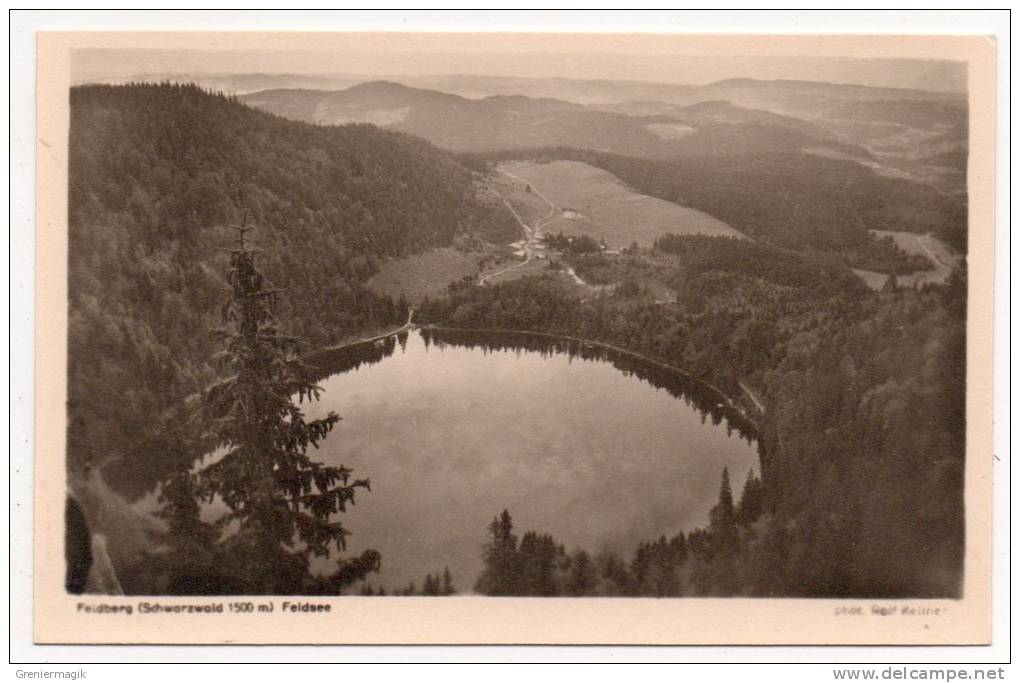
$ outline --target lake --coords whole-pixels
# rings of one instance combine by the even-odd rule
[[[709,511],[716,501],[723,467],[728,467],[736,497],[750,469],[760,470],[752,427],[714,391],[674,371],[602,347],[526,334],[484,334],[423,329],[335,351],[314,360],[323,375],[321,401],[304,406],[312,419],[334,410],[343,419],[312,458],[353,468],[355,477],[371,479],[372,492],[362,492],[343,520],[350,531],[347,556],[375,547],[382,555],[382,571],[369,582],[392,591],[449,567],[459,592],[470,592],[481,570],[487,525],[506,507],[511,513],[518,538],[528,529],[551,534],[568,549],[613,550],[629,561],[637,543],[707,525]]]

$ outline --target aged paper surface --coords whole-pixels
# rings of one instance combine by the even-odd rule
[[[557,35],[558,52],[618,54],[855,57],[965,61],[969,105],[968,220],[968,265],[965,536],[966,544],[961,599],[745,598],[530,598],[458,596],[437,600],[425,597],[194,596],[69,594],[65,589],[64,503],[69,487],[65,463],[68,313],[68,163],[69,97],[76,50],[156,50],[185,53],[205,49],[277,52],[300,51],[303,59],[329,54],[342,39],[346,51],[442,53],[444,44],[457,44],[459,53],[496,44],[506,53],[536,51],[536,35],[356,35],[296,33],[92,33],[39,33],[38,38],[38,270],[37,321],[36,394],[34,631],[36,643],[245,644],[981,644],[990,642],[991,506],[992,294],[994,219],[994,43],[982,37],[886,36],[637,36]]]

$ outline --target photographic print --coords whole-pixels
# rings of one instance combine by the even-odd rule
[[[48,452],[37,456],[37,501],[47,501],[35,543],[46,568],[35,599],[46,608],[36,636],[76,643],[75,624],[101,623],[105,642],[549,642],[979,642],[988,635],[990,374],[972,359],[991,350],[972,328],[990,313],[990,128],[992,45],[977,38],[499,35],[495,34],[40,34],[40,154],[40,184],[53,268],[39,270],[56,306],[37,336],[57,351],[39,353],[60,394],[46,398]],[[423,613],[437,623],[430,635],[395,624]]]

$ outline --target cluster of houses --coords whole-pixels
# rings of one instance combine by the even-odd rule
[[[540,240],[531,244],[529,248],[533,257],[540,259],[547,258],[547,248],[545,242]],[[511,243],[510,247],[514,250],[514,256],[522,258],[526,258],[528,254],[526,248],[528,245],[528,240],[521,240],[517,242]]]

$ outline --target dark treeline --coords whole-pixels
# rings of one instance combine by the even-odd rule
[[[813,289],[828,297],[841,292],[862,291],[858,278],[847,270],[839,259],[821,254],[809,255],[783,248],[732,238],[718,238],[696,235],[665,234],[654,241],[654,249],[658,252],[680,256],[683,264],[683,275],[689,279],[713,272],[740,273],[743,277],[760,278],[774,285]],[[685,282],[674,289],[683,289],[689,283]]]
[[[121,459],[119,467],[106,469],[109,480],[122,492],[137,496],[172,470],[152,421],[217,377],[209,360],[213,347],[207,331],[214,325],[227,286],[222,275],[227,258],[220,248],[233,240],[230,226],[246,219],[259,228],[256,238],[266,275],[284,291],[279,305],[293,332],[315,346],[359,331],[402,322],[407,314],[398,303],[371,293],[362,283],[376,271],[375,259],[450,243],[457,233],[471,233],[502,241],[518,233],[504,207],[483,200],[473,184],[472,172],[424,140],[367,126],[319,127],[280,119],[189,85],[82,86],[71,90],[69,181],[69,461],[75,468]]]
[[[765,508],[753,541],[736,545],[740,561],[754,568],[733,592],[759,595],[958,596],[963,556],[963,499],[966,296],[966,273],[958,270],[946,285],[875,293],[802,253],[793,262],[761,245],[711,238],[668,239],[670,254],[621,257],[622,264],[643,258],[660,271],[671,272],[678,299],[669,305],[610,294],[581,302],[549,275],[486,287],[454,287],[449,298],[423,306],[420,319],[456,327],[545,331],[606,342],[656,358],[719,386],[739,401],[748,383],[766,404],[765,413],[757,419],[761,441]],[[759,252],[758,264],[747,255]]]
[[[859,163],[792,151],[764,153],[693,154],[666,161],[641,159],[569,147],[559,147],[481,154],[476,158],[490,162],[511,159],[565,159],[587,163],[609,171],[639,192],[706,212],[756,239],[764,239],[781,246],[838,252],[850,266],[885,272],[906,272],[931,268],[928,260],[903,253],[890,241],[872,237],[867,230],[898,230],[924,233],[931,232],[960,251],[966,252],[967,207],[965,198],[949,196],[932,187],[912,181],[881,176]]]
[[[871,294],[859,279],[833,259],[774,248],[734,239],[692,236],[681,238],[687,245],[683,252],[666,256],[633,255],[615,258],[598,255],[580,257],[583,265],[591,259],[613,264],[610,274],[624,281],[654,276],[666,282],[675,292],[677,306],[664,306],[625,291],[581,302],[552,275],[513,281],[482,290],[470,285],[455,285],[446,299],[423,302],[417,319],[461,328],[519,330],[550,332],[613,344],[678,367],[695,378],[718,386],[735,399],[741,394],[736,378],[757,380],[762,369],[769,366],[776,347],[805,329],[833,327],[861,317]],[[741,272],[746,264],[751,272]]]
[[[489,540],[484,549],[484,569],[474,588],[482,594],[498,596],[616,596],[641,597],[718,596],[769,593],[780,578],[760,573],[764,568],[757,556],[768,551],[764,546],[763,525],[759,523],[764,511],[764,490],[762,481],[751,471],[738,503],[734,502],[728,472],[723,469],[718,503],[712,508],[708,527],[640,543],[629,562],[610,550],[604,549],[595,554],[583,549],[569,551],[549,534],[528,531],[518,540],[509,511],[505,509],[488,527]]]
[[[393,354],[398,344],[402,346],[406,343],[407,333],[403,332],[372,341],[360,342],[321,350],[310,357],[308,363],[313,377],[320,379],[333,375],[357,369],[364,365],[373,365],[380,362]]]
[[[426,326],[419,330],[426,347],[452,345],[471,349],[478,348],[488,351],[517,350],[535,351],[544,354],[565,354],[570,357],[610,363],[626,376],[635,376],[701,412],[702,416],[717,426],[725,421],[727,430],[736,430],[741,437],[750,440],[755,438],[753,419],[730,402],[728,396],[699,380],[669,367],[661,366],[628,352],[580,340],[523,332],[502,331],[492,332]],[[377,340],[358,343],[321,351],[310,357],[308,364],[312,378],[319,379],[381,362],[406,343],[407,332]]]
[[[404,597],[410,596],[441,597],[456,595],[458,591],[453,582],[453,578],[447,566],[440,575],[438,572],[434,575],[430,573],[426,575],[420,587],[413,581],[405,587],[388,592],[382,587],[377,587],[367,582],[361,587],[360,596],[385,596],[390,595]]]
[[[433,344],[440,348],[447,344],[473,349],[480,348],[487,351],[522,350],[534,351],[543,354],[565,354],[569,357],[609,363],[626,376],[634,376],[667,393],[700,412],[703,419],[710,419],[715,426],[725,422],[728,433],[734,430],[743,438],[751,442],[755,437],[754,421],[731,403],[726,395],[700,381],[673,368],[660,365],[625,351],[577,339],[561,338],[524,332],[489,332],[425,327],[420,331],[427,346]]]
[[[606,248],[604,240],[600,242],[587,235],[566,236],[561,232],[554,234],[549,234],[545,236],[545,243],[549,248],[569,254],[598,253]]]

